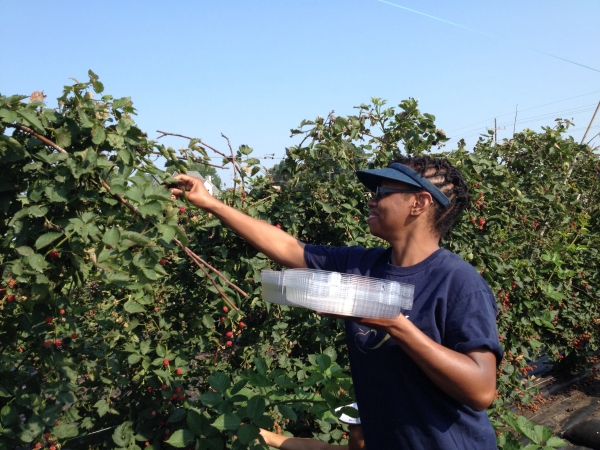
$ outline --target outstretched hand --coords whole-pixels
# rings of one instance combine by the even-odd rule
[[[174,178],[178,179],[177,187],[170,186],[170,190],[173,196],[177,198],[182,198],[185,191],[185,198],[191,203],[199,208],[206,209],[217,200],[207,191],[202,180],[201,179],[182,174],[174,175]]]

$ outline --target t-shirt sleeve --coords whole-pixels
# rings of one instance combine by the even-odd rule
[[[486,289],[458,298],[448,305],[446,328],[444,335],[444,345],[461,353],[480,347],[488,348],[495,354],[498,365],[502,358],[502,350],[500,346],[496,324],[497,309],[491,291]]]
[[[315,269],[340,272],[345,272],[350,248],[348,247],[332,247],[307,244],[304,248],[304,257],[307,267],[311,269]]]

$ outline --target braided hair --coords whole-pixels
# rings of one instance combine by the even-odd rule
[[[441,239],[448,237],[450,235],[452,226],[459,217],[463,210],[469,206],[471,199],[466,182],[460,170],[452,165],[446,158],[434,158],[428,155],[418,156],[411,156],[399,155],[393,162],[399,163],[407,166],[411,168],[434,184],[443,194],[451,200],[450,204],[447,208],[443,208],[435,201],[434,225],[435,232],[439,233]]]

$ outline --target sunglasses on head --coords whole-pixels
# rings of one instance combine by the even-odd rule
[[[424,190],[422,189],[416,189],[418,188],[410,189],[400,189],[388,188],[380,186],[377,186],[375,196],[376,200],[380,200],[386,196],[386,195],[394,193],[416,193],[421,192]]]

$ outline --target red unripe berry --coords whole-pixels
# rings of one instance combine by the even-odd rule
[[[64,309],[60,309],[59,313],[62,315],[66,314],[65,313],[65,310]]]
[[[180,206],[179,209],[180,213],[184,213],[186,211],[186,207],[184,206]]]
[[[162,258],[159,262],[160,265],[163,266],[165,265],[166,261],[163,259]]]
[[[72,333],[71,338],[73,339],[77,339],[78,337],[77,333]]]
[[[231,347],[233,344],[231,340],[227,340],[229,341],[226,341],[226,346]]]
[[[183,401],[185,399],[185,395],[184,394],[180,394],[178,397],[179,402],[180,401]]]
[[[7,296],[7,301],[10,302],[14,302],[16,298],[16,296],[12,294]]]
[[[178,386],[175,390],[176,393],[180,393],[181,392],[181,388],[179,387]]]
[[[48,255],[50,259],[54,260],[60,257],[59,253],[57,251],[51,251]]]
[[[220,320],[223,324],[225,321],[225,317],[223,316],[221,316]]]
[[[474,223],[476,219],[473,217],[471,217],[470,220],[471,223]]]
[[[172,394],[171,399],[173,400],[177,400],[177,396],[178,398],[177,394]]]
[[[163,363],[165,366],[169,366],[170,363],[168,359],[165,358],[163,361]]]
[[[51,345],[51,343],[47,341],[43,343],[43,346],[47,348]]]
[[[147,387],[147,392],[151,393],[152,391],[152,387],[150,386]]]
[[[156,415],[156,411],[152,411],[151,414],[153,417]]]
[[[61,346],[62,344],[62,340],[58,339],[59,340],[55,340],[54,344],[57,346]]]
[[[276,224],[275,227],[279,229],[281,229],[281,225],[280,224]]]
[[[167,389],[167,385],[165,384],[164,383],[161,387],[162,390],[166,390]]]
[[[480,218],[479,217],[478,222],[480,225],[484,225],[485,224],[485,220],[482,218]]]
[[[9,287],[13,287],[15,284],[16,283],[14,279],[10,279],[12,280],[9,280],[8,285]]]
[[[476,188],[479,186],[478,183],[475,183],[474,186]]]
[[[46,317],[45,322],[48,324],[52,324],[53,322],[53,318],[51,316],[47,316],[49,317]]]
[[[177,368],[176,370],[176,374],[180,375],[182,373],[182,369],[181,368]]]
[[[222,309],[226,314],[228,312],[228,308],[227,306],[223,306]]]
[[[354,218],[355,221],[358,221],[359,219],[356,215]]]
[[[243,328],[245,327],[245,323],[243,322],[239,322],[239,328]]]
[[[229,331],[226,333],[226,337],[228,338],[232,338],[233,336],[233,332]]]

